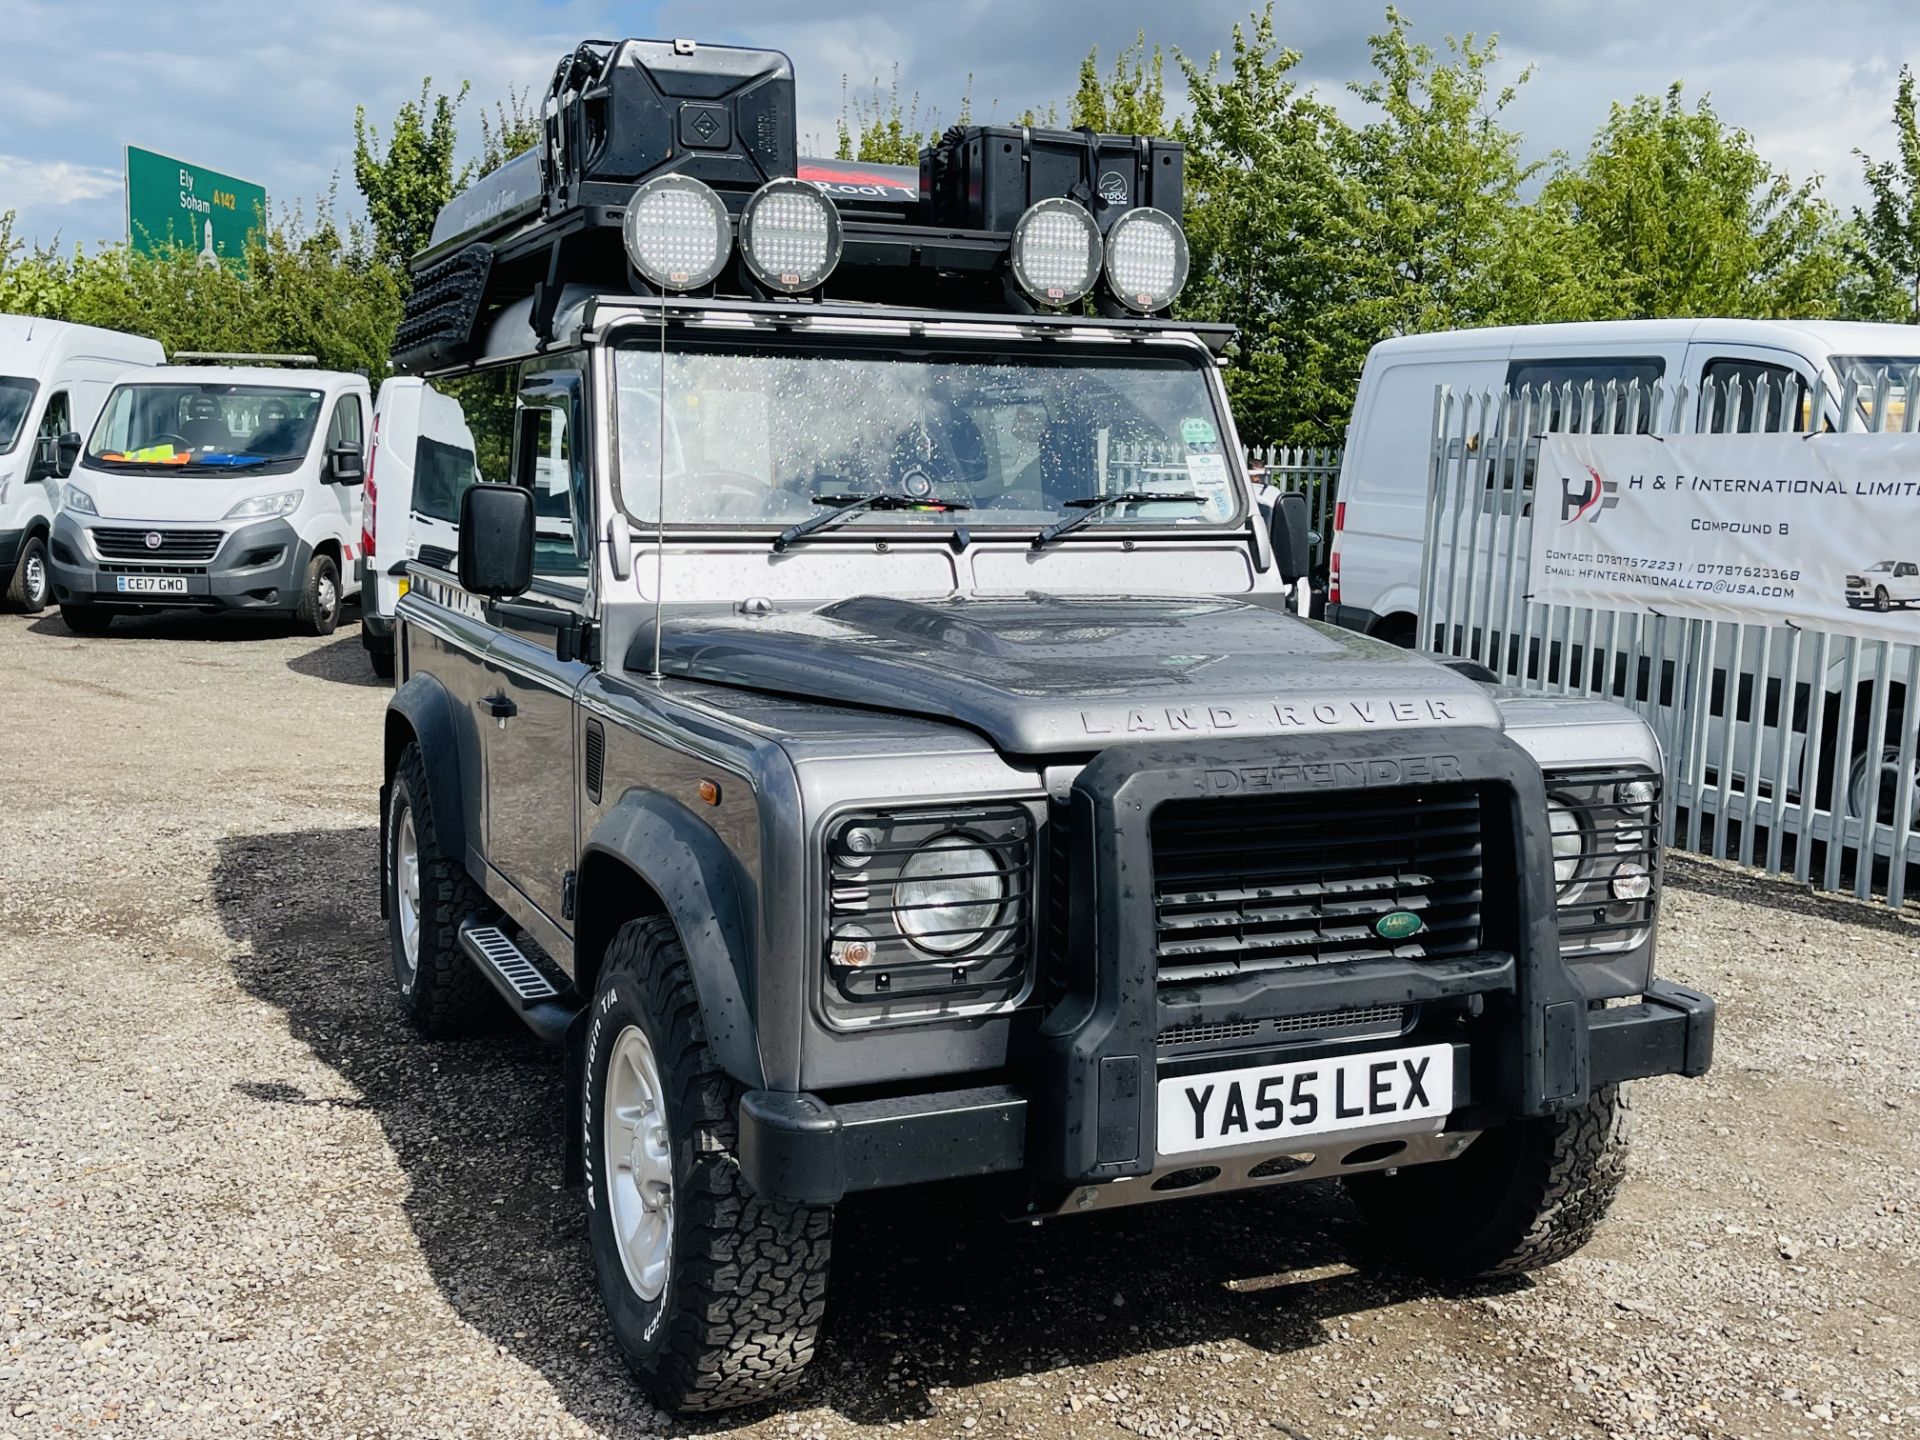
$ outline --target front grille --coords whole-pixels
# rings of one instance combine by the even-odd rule
[[[1309,1039],[1351,1038],[1364,1035],[1397,1035],[1406,1028],[1410,1007],[1394,1003],[1243,1021],[1190,1023],[1165,1029],[1158,1035],[1161,1047],[1209,1047],[1233,1042],[1288,1043]]]
[[[1162,984],[1185,983],[1314,964],[1388,957],[1427,959],[1471,953],[1481,948],[1483,879],[1482,800],[1477,787],[1465,783],[1293,796],[1179,801],[1160,806],[1152,822],[1158,977]],[[1419,917],[1419,930],[1398,939],[1382,933],[1383,918],[1401,912]]]
[[[205,576],[207,568],[202,566],[163,564],[137,565],[103,562],[96,568],[104,574]]]
[[[97,552],[105,559],[144,561],[171,564],[205,564],[213,559],[225,537],[225,532],[218,530],[174,530],[154,528],[107,528],[95,527],[91,532]],[[148,545],[149,536],[158,536],[158,545]]]

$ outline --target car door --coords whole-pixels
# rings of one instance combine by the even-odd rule
[[[360,512],[362,488],[360,484],[332,483],[324,487],[329,501],[338,511],[337,534],[343,549],[342,584],[357,592],[359,577],[353,566],[362,561]],[[359,393],[351,391],[338,397],[328,424],[320,472],[324,480],[329,473],[327,458],[337,450],[351,450],[359,454],[363,476],[366,464],[364,411]]]
[[[557,655],[559,626],[568,619],[588,620],[593,606],[590,567],[592,525],[582,371],[569,359],[531,363],[521,377],[511,465],[513,482],[533,490],[537,502],[533,589],[523,598],[542,619],[497,612],[495,638],[486,658],[487,680],[480,719],[485,739],[488,862],[519,897],[563,931],[570,924],[567,885],[576,863],[576,768],[572,714],[575,691],[591,670],[584,661]]]

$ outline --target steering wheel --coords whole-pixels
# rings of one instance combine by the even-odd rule
[[[758,518],[763,512],[773,488],[766,482],[745,472],[723,468],[687,472],[676,478],[678,485],[696,487],[703,495],[717,497],[722,503],[714,507],[714,513],[722,517],[740,516]]]
[[[193,448],[184,436],[174,432],[163,432],[150,438],[146,445],[135,447],[142,449],[170,440],[177,442],[178,446],[191,450]]]

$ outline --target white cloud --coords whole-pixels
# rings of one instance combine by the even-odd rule
[[[36,161],[14,155],[0,154],[0,209],[52,208],[95,200],[120,191],[123,179],[121,171],[73,164],[65,161]]]

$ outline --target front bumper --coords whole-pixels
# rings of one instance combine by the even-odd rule
[[[1048,1101],[1022,1086],[1005,1084],[834,1104],[811,1094],[751,1090],[741,1098],[738,1153],[743,1174],[758,1193],[790,1203],[828,1205],[853,1192],[1029,1170],[1029,1122]],[[1670,982],[1655,981],[1636,1004],[1587,1011],[1589,1074],[1593,1087],[1668,1074],[1696,1077],[1706,1072],[1712,1059],[1716,1012],[1712,998]],[[1463,1062],[1458,1072],[1470,1075],[1474,1066]],[[1315,1148],[1316,1141],[1299,1141],[1298,1148]],[[1460,1112],[1470,1114],[1471,1096]]]
[[[136,610],[179,609],[292,613],[298,605],[311,551],[291,525],[281,518],[231,527],[84,519],[62,512],[54,521],[48,567],[58,603]],[[151,531],[220,529],[226,532],[211,560],[197,563],[153,563],[103,558],[87,534],[96,524],[122,529],[144,524]],[[184,583],[184,593],[161,594],[127,591],[121,579],[147,576],[175,577]]]

